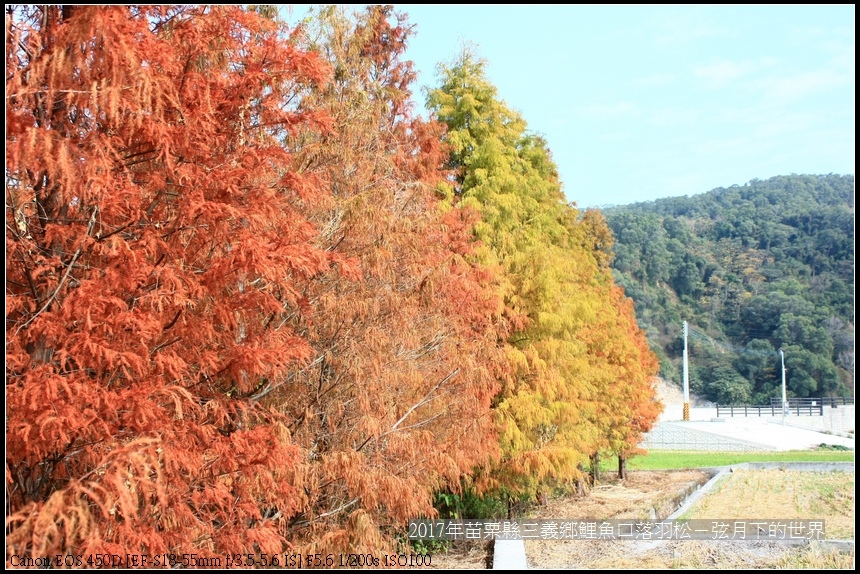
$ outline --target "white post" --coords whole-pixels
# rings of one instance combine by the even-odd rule
[[[683,321],[684,339],[683,362],[683,393],[684,397],[683,414],[683,421],[690,421],[690,410],[689,385],[688,362],[688,350],[687,343],[688,329],[687,322]]]
[[[784,361],[784,353],[781,348],[779,351],[781,357],[782,375],[782,424],[785,425],[787,403],[786,380],[786,373]]]

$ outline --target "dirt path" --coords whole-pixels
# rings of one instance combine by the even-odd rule
[[[551,500],[536,513],[536,518],[571,520],[594,519],[662,519],[674,512],[687,495],[712,477],[708,473],[696,470],[680,470],[676,471],[630,471],[628,481],[606,481],[592,488],[590,496],[579,498],[570,496]],[[528,540],[525,545],[529,567],[541,568],[596,567],[591,564],[611,556],[629,556],[635,549],[636,543],[627,549],[628,541],[533,540]]]

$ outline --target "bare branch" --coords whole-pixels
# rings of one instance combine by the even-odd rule
[[[381,434],[377,437],[369,437],[358,447],[354,450],[359,451],[373,438],[379,439],[396,431],[401,424],[407,419],[412,412],[434,399],[434,393],[459,373],[459,367],[446,376],[438,383],[418,402],[408,409],[406,413],[387,431]],[[419,425],[414,425],[406,428],[412,428]]]
[[[66,270],[61,280],[52,294],[41,309],[15,331],[15,335],[28,326],[42,313],[51,305],[58,295],[69,275],[77,259],[81,253],[83,246],[81,246],[75,253]],[[99,207],[95,207],[90,219],[87,231],[88,236],[92,233]]]

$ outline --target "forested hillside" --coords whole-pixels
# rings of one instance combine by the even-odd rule
[[[720,403],[765,402],[780,395],[781,377],[779,350],[784,350],[789,396],[807,397],[854,394],[854,175],[782,175],[689,197],[677,197],[606,209],[605,213],[616,239],[613,269],[617,281],[635,301],[637,317],[655,351],[660,355],[662,376],[680,383],[683,320],[691,324],[690,349],[691,389]]]

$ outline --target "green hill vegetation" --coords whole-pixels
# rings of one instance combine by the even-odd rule
[[[854,346],[854,175],[785,175],[687,197],[677,197],[605,209],[605,214],[616,239],[613,271],[617,282],[635,302],[636,315],[661,363],[661,376],[676,382],[681,382],[682,322],[689,321],[690,381],[692,391],[719,403],[766,403],[781,394],[780,348],[785,352],[788,397],[853,396]]]

